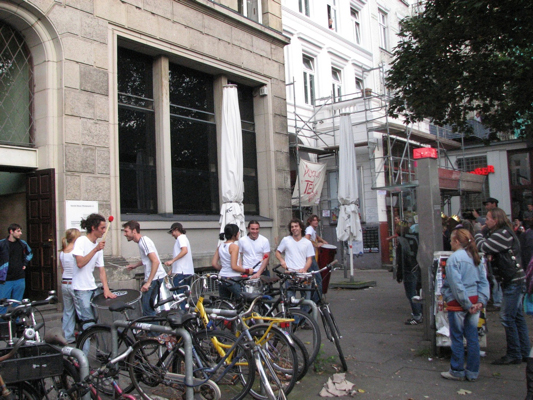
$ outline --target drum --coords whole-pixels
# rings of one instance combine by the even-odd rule
[[[119,290],[111,290],[117,297],[113,299],[106,299],[103,293],[94,297],[91,302],[95,310],[95,313],[99,323],[111,326],[115,320],[125,320],[123,313],[109,311],[109,307],[118,301],[131,305],[135,307],[133,310],[127,310],[128,316],[131,319],[135,319],[142,316],[142,309],[140,300],[141,298],[141,292],[133,289],[123,289]]]
[[[334,261],[337,250],[336,246],[328,244],[324,244],[318,248],[319,252],[318,259],[318,263],[319,269],[323,268],[330,263]],[[326,294],[328,289],[331,275],[330,271],[321,271],[322,279],[322,283],[323,293]]]

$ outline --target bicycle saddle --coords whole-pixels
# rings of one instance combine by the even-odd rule
[[[250,302],[254,300],[258,297],[263,296],[263,293],[255,293],[241,292],[241,295],[243,299],[247,302]]]
[[[260,278],[262,282],[266,284],[270,284],[278,282],[280,279],[277,277],[273,277],[261,276]]]
[[[127,309],[135,309],[135,307],[133,305],[127,304],[121,301],[118,301],[116,302],[110,306],[109,305],[109,310],[113,312],[119,312],[123,311]]]
[[[167,315],[167,321],[169,324],[171,328],[176,328],[180,327],[188,321],[193,319],[196,317],[195,316],[191,314],[187,314],[176,313],[172,314]]]

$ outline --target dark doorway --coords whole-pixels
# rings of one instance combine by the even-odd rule
[[[44,299],[50,290],[56,290],[57,274],[56,223],[55,200],[55,169],[46,169],[28,173],[26,179],[27,230],[27,241],[33,252],[34,256],[26,272],[26,289],[25,296],[33,300]]]

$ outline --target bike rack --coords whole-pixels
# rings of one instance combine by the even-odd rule
[[[79,361],[80,369],[80,381],[84,381],[88,377],[89,373],[89,365],[88,360],[85,354],[82,350],[76,348],[70,347],[63,347],[61,350],[63,355],[70,356],[75,358]],[[91,400],[90,392],[88,392],[81,398],[84,400]]]
[[[111,330],[112,338],[112,358],[116,358],[118,355],[118,327],[144,330],[152,332],[169,334],[182,337],[184,343],[185,357],[185,374],[186,396],[186,400],[194,400],[193,375],[192,341],[189,333],[185,329],[181,328],[174,329],[167,327],[158,325],[154,325],[146,323],[133,323],[123,320],[118,320],[113,322]]]
[[[311,307],[311,314],[314,320],[318,323],[318,309],[315,302],[314,302],[311,300],[305,299],[301,301],[300,306],[307,305]]]

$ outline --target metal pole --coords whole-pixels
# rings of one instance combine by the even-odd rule
[[[80,366],[80,382],[83,382],[89,375],[89,363],[87,358],[85,354],[82,350],[70,347],[63,347],[61,350],[63,355],[75,357],[78,361]],[[82,398],[84,400],[91,400],[91,394],[89,390]]]
[[[192,340],[188,332],[184,328],[172,329],[173,328],[158,325],[154,325],[146,323],[136,323],[132,325],[130,322],[123,320],[118,320],[113,322],[111,329],[112,341],[112,358],[116,358],[118,355],[118,327],[130,327],[134,329],[139,329],[159,333],[165,333],[177,336],[181,336],[183,338],[185,351],[185,383],[187,387],[186,390],[186,400],[194,400],[193,375],[193,371],[192,366],[193,362],[192,357]]]

